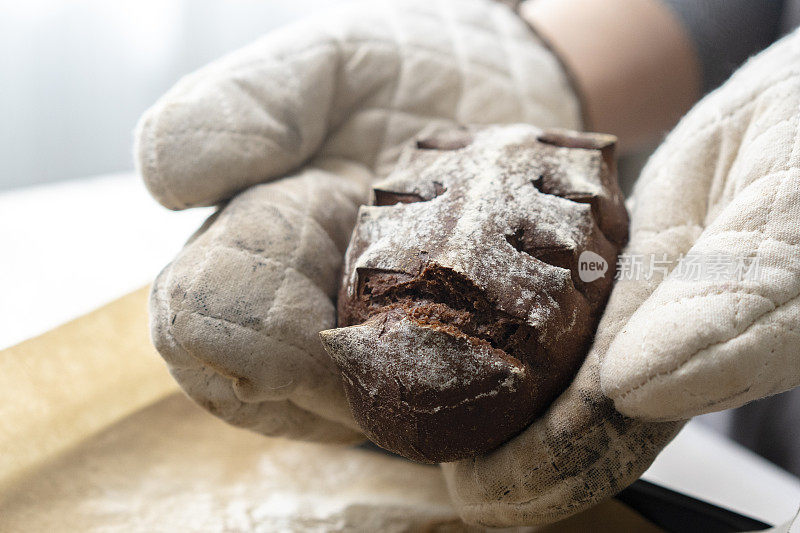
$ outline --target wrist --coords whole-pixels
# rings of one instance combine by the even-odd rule
[[[517,13],[541,42],[544,47],[550,51],[560,65],[570,87],[578,103],[582,131],[600,131],[598,130],[593,130],[591,119],[588,113],[587,104],[584,98],[583,93],[577,79],[572,71],[570,65],[566,63],[547,37],[541,33],[526,14],[522,10],[522,6],[526,0],[494,0],[499,3],[506,4]]]
[[[687,32],[670,11],[656,0],[531,0],[521,4],[519,13],[550,46],[563,63],[584,106],[585,128],[615,134],[623,150],[637,147],[652,140],[672,127],[700,95],[700,71],[698,58]]]

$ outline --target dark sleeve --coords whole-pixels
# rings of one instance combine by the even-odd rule
[[[781,32],[781,18],[784,7],[784,0],[661,0],[676,14],[687,30],[698,52],[702,71],[704,93],[715,88],[727,79],[737,67],[749,57],[766,47],[777,39]]]

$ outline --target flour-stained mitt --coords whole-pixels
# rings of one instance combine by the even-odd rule
[[[726,84],[703,100],[686,116],[647,163],[633,195],[631,239],[619,262],[619,279],[612,292],[589,355],[573,383],[539,420],[510,442],[490,454],[443,466],[453,498],[465,520],[490,525],[548,522],[570,514],[633,481],[690,416],[730,407],[800,384],[800,66],[800,33],[795,32],[748,62]]]
[[[335,324],[335,308],[332,301],[338,288],[338,274],[358,205],[364,196],[365,176],[357,167],[329,164],[327,169],[309,169],[296,176],[253,187],[240,194],[219,210],[156,279],[151,294],[151,329],[154,343],[187,394],[203,407],[232,424],[266,434],[302,439],[347,442],[361,439],[348,409],[336,368],[317,340],[317,331]]]
[[[344,251],[358,205],[367,199],[368,182],[391,171],[401,146],[426,126],[526,122],[539,126],[581,129],[580,104],[559,61],[522,20],[506,6],[487,0],[385,0],[340,7],[279,30],[183,79],[147,112],[138,126],[136,152],[138,167],[152,195],[173,210],[229,201],[157,278],[151,300],[153,340],[179,383],[195,401],[229,422],[267,434],[344,443],[361,438],[345,402],[340,379],[318,340],[318,331],[335,326],[334,301]]]
[[[280,29],[182,79],[145,114],[138,129],[136,155],[146,186],[161,203],[173,209],[216,204],[249,186],[285,175],[317,156],[337,156],[357,161],[384,175],[390,170],[401,144],[428,124],[532,122],[541,127],[581,128],[579,102],[559,61],[514,12],[504,5],[487,0],[380,0],[349,4]]]
[[[653,420],[675,420],[732,407],[800,385],[800,33],[796,31],[746,63],[727,83],[704,99],[680,123],[646,165],[635,190],[628,264],[644,270],[641,276],[632,271],[616,287],[606,312],[619,314],[624,323],[602,362],[601,387],[623,414]]]

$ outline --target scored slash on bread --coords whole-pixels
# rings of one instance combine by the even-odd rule
[[[627,215],[616,180],[613,136],[563,131],[545,132],[528,124],[439,130],[422,136],[404,152],[391,176],[375,186],[373,205],[361,207],[347,253],[338,303],[338,328],[320,332],[322,344],[340,368],[353,416],[370,439],[386,449],[421,462],[448,462],[490,451],[522,430],[564,389],[584,358],[613,281],[615,259],[627,238]],[[591,282],[581,281],[577,260],[584,250],[596,253],[611,266],[605,276]]]

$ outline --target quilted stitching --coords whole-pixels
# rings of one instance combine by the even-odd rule
[[[320,56],[314,61],[333,63],[340,69],[357,54],[375,54],[378,48],[389,48],[398,59],[401,75],[387,81],[396,84],[391,100],[370,103],[369,107],[386,109],[383,119],[384,141],[370,153],[360,153],[358,159],[374,166],[386,146],[397,146],[407,139],[412,118],[423,124],[429,117],[439,115],[417,105],[401,105],[410,95],[402,72],[417,62],[433,61],[458,78],[460,87],[478,87],[486,79],[509,84],[505,94],[495,94],[497,102],[514,101],[518,106],[517,112],[504,111],[505,115],[486,116],[489,121],[532,121],[544,125],[579,126],[577,105],[556,61],[551,57],[521,21],[501,7],[481,1],[459,2],[437,1],[431,2],[376,2],[358,12],[365,22],[388,20],[396,33],[393,37],[372,35],[372,30],[350,30],[359,17],[327,16],[296,29],[320,36],[322,43],[307,37],[299,49],[278,38],[268,38],[250,47],[246,53],[225,58],[187,79],[165,96],[143,120],[139,135],[140,167],[152,192],[167,205],[174,208],[213,203],[234,192],[224,181],[205,178],[203,164],[182,164],[183,152],[175,147],[198,145],[211,148],[210,157],[224,157],[215,148],[221,135],[267,143],[261,156],[250,147],[252,162],[243,166],[242,161],[231,161],[231,179],[237,188],[268,179],[273,171],[281,173],[304,162],[319,147],[315,140],[320,121],[328,121],[332,109],[341,110],[336,101],[304,100],[305,107],[291,110],[304,143],[288,147],[271,127],[263,130],[256,116],[242,113],[256,95],[242,88],[241,82],[270,69],[281,69],[283,79],[290,71],[302,77],[315,74],[298,70],[309,54]],[[437,99],[439,106],[450,100],[455,113],[443,119],[476,121],[485,110],[462,111],[480,88],[461,93],[450,88]],[[450,37],[436,46],[425,45],[431,38],[416,29],[421,18],[430,26],[445,28]],[[210,110],[219,110],[220,117],[190,117],[192,102],[212,97]],[[238,83],[238,93],[217,91],[220,77]],[[275,81],[285,93],[287,86],[315,85],[313,78],[301,82]],[[264,107],[266,120],[279,123],[284,118]],[[348,122],[358,121],[365,110],[360,108],[346,117]],[[328,144],[347,144],[343,139],[329,139]],[[382,11],[397,5],[392,16]],[[392,160],[380,160],[380,164],[389,165]],[[266,154],[281,154],[279,159]]]
[[[181,299],[171,304],[163,289],[159,288],[161,303],[154,297],[154,320],[164,321],[168,319],[174,324],[175,320],[171,317],[191,315],[200,318],[207,324],[209,319],[230,324],[256,333],[263,338],[298,350],[293,357],[298,358],[294,364],[298,364],[305,357],[307,370],[318,368],[310,373],[325,377],[326,381],[338,387],[338,376],[322,350],[310,349],[309,345],[303,346],[280,336],[248,325],[249,317],[243,317],[239,320],[226,316],[220,316],[213,313],[200,301],[195,300],[191,305],[185,299],[188,294],[200,294],[201,289],[195,285],[201,272],[214,271],[215,266],[209,262],[214,253],[225,251],[241,256],[240,264],[247,265],[265,261],[280,265],[281,282],[275,292],[262,323],[271,328],[275,327],[273,316],[277,313],[285,312],[287,305],[281,299],[286,287],[285,282],[287,273],[295,272],[304,277],[309,286],[317,286],[317,291],[322,291],[323,287],[319,285],[319,272],[316,280],[301,269],[298,256],[301,250],[318,248],[322,242],[303,244],[311,235],[318,236],[328,241],[327,249],[332,250],[337,249],[327,227],[325,231],[310,214],[283,205],[284,212],[291,213],[301,222],[300,226],[301,242],[295,246],[288,258],[272,257],[247,250],[244,241],[242,247],[234,248],[218,239],[236,235],[237,229],[230,226],[231,217],[225,215],[228,208],[234,209],[242,203],[235,200],[222,213],[206,231],[204,235],[192,242],[186,250],[193,250],[192,254],[200,253],[204,259],[198,261],[193,259],[188,263],[182,263],[180,258],[169,268],[165,272],[167,279],[166,284],[172,287],[183,287]],[[311,428],[291,428],[283,424],[279,426],[294,435],[316,434],[322,439],[326,435],[332,438],[340,439],[343,435],[351,442],[357,433],[331,429],[326,433],[321,433]],[[323,185],[322,190],[331,189],[331,185],[319,180],[324,176],[305,176],[300,178],[294,188],[289,188],[290,194],[294,193],[315,194],[318,188],[309,184],[316,183]],[[188,357],[192,358],[190,351],[175,337],[171,326],[166,326],[161,334],[168,336],[167,343],[177,348],[185,355],[181,357],[182,362]],[[331,406],[315,410],[312,405],[312,410],[308,415],[297,419],[305,423],[311,423],[319,417],[328,418]],[[336,196],[351,213],[350,217],[354,216],[356,207],[351,193]],[[341,391],[338,391],[339,399],[334,401],[329,392],[319,389],[327,395],[328,403],[338,403],[338,410],[344,414],[346,409]],[[201,365],[199,360],[194,367],[194,373],[203,374],[211,362],[205,359]],[[188,390],[201,404],[205,404],[203,390]],[[248,194],[244,201],[251,202],[260,202],[263,195]],[[312,387],[319,378],[315,379],[306,371],[302,378]],[[215,381],[220,386],[230,387],[235,386],[237,382]],[[335,289],[330,283],[326,283],[329,299]],[[316,343],[315,333],[311,330],[308,334],[308,339]],[[275,183],[272,187],[286,189],[285,183]],[[171,359],[170,349],[162,350],[166,358]],[[163,305],[166,297],[167,312],[160,311],[159,307]],[[184,372],[182,375],[186,381],[195,379]],[[340,416],[333,416],[334,420],[342,421]],[[245,267],[241,270],[246,273],[251,268]],[[293,405],[299,398],[291,398]],[[333,259],[332,265],[338,264],[338,260]],[[309,228],[316,228],[314,232],[309,233]],[[309,205],[306,201],[297,205]],[[334,276],[325,271],[327,277]],[[187,369],[184,362],[180,367]],[[294,391],[288,391],[295,396]]]
[[[281,411],[281,406],[286,405],[300,413],[306,413],[302,416],[304,424],[289,424],[289,428],[284,425],[283,431],[273,428],[262,427],[258,430],[267,434],[282,434],[286,435],[293,433],[296,438],[314,438],[314,436],[301,433],[292,428],[308,428],[318,435],[315,440],[323,436],[332,440],[344,439],[346,441],[358,440],[358,436],[354,433],[349,435],[335,427],[330,427],[330,423],[303,409],[294,405],[289,401],[284,402],[264,402],[259,406],[273,411],[273,416]],[[201,403],[220,415],[225,412],[224,418],[230,422],[241,425],[250,423],[249,419],[258,421],[258,417],[241,416],[240,412],[248,407],[245,403],[234,397],[230,398],[235,403],[232,411],[228,408],[224,408],[213,400],[204,396],[197,397],[192,394],[194,388],[190,387],[186,390]],[[173,373],[176,377],[188,371],[192,373],[192,378],[200,376],[208,387],[211,378],[222,380],[220,376],[186,353],[185,357],[192,362],[189,366],[176,364],[174,358],[170,362]],[[167,350],[161,350],[162,354],[174,357],[177,351],[186,351],[172,336],[171,332],[168,328],[164,333],[168,342],[173,346]],[[163,292],[165,286],[162,275],[155,281],[153,289],[153,301],[164,300],[165,296]],[[227,389],[227,384],[223,382],[222,386]]]
[[[473,460],[444,466],[449,485],[466,518],[489,526],[547,522],[565,516],[601,495],[614,491],[603,480],[618,488],[635,478],[642,459],[662,447],[681,426],[682,421],[660,425],[628,419],[616,420],[605,411],[603,399],[592,398],[592,369],[616,354],[605,351],[630,318],[627,310],[636,308],[636,300],[648,296],[658,282],[618,282],[602,322],[592,352],[573,385],[541,420],[496,452]],[[724,88],[705,100],[672,134],[649,163],[637,187],[637,208],[634,214],[635,232],[631,247],[638,252],[664,248],[674,251],[688,251],[685,237],[694,235],[692,242],[705,230],[717,231],[715,224],[724,212],[710,216],[716,202],[730,202],[733,198],[712,194],[711,179],[724,180],[736,175],[748,156],[740,151],[726,169],[717,157],[714,141],[719,131],[737,133],[742,140],[748,138],[758,126],[763,136],[779,131],[782,123],[796,120],[797,109],[791,110],[792,116],[764,121],[763,109],[777,93],[797,100],[797,73],[783,66],[797,64],[795,56],[800,38],[796,34],[745,67],[761,70],[757,73],[739,74]],[[792,368],[770,367],[769,360],[761,361],[749,354],[760,366],[751,387],[733,391],[717,391],[684,386],[679,382],[667,383],[662,389],[673,391],[663,409],[669,409],[678,396],[705,411],[777,391],[776,379],[785,387],[798,375],[796,357]],[[742,297],[749,292],[770,303],[771,309],[747,321],[759,326],[776,313],[784,312],[783,323],[767,330],[786,347],[795,328],[785,310],[799,309],[795,290],[785,290],[778,301],[760,287],[714,286],[698,294],[657,301],[649,309],[659,314],[665,304],[694,302],[693,309],[703,309],[697,302],[714,293]],[[572,427],[568,442],[592,442],[604,456],[596,458],[576,476],[559,474],[553,457],[563,452],[573,461],[582,462],[582,456],[550,444],[524,445],[519,441],[529,434],[556,435],[559,428]],[[794,248],[798,216],[778,222],[773,216],[776,210],[767,207],[762,230],[762,243],[784,242]],[[679,194],[669,198],[657,197],[664,190],[682,193],[688,180],[699,180],[707,186],[708,200],[700,203],[702,214],[682,204]],[[606,381],[624,375],[627,361],[646,340],[647,334],[631,338],[631,345],[617,351],[615,365],[603,369]],[[622,402],[617,389],[605,388],[624,412],[640,414],[641,397]],[[656,334],[662,322],[652,318],[627,325],[633,335],[650,324]],[[532,487],[523,487],[524,482],[513,476],[502,479],[503,472],[527,472],[539,482]],[[582,409],[563,396],[583,396],[590,423],[568,419],[581,416]],[[550,467],[530,468],[521,458],[539,459],[541,450],[546,449]],[[701,171],[713,169],[704,174],[687,173],[683,162],[694,157]],[[799,278],[797,265],[784,268],[786,287]],[[649,379],[647,364],[670,354],[651,354],[649,358],[642,357],[641,373]],[[796,229],[789,238],[774,235],[778,227]],[[746,328],[738,305],[731,320]],[[608,433],[608,444],[600,447],[598,429]],[[746,187],[763,186],[770,177],[763,176]],[[792,192],[768,189],[773,199]],[[739,232],[733,229],[727,231],[746,240],[751,231]],[[747,340],[747,333],[740,333],[727,343]],[[712,148],[708,153],[695,148],[702,141]],[[739,195],[748,190],[734,182],[732,189]],[[769,96],[763,96],[752,84],[767,88]],[[603,465],[615,465],[619,471],[603,472]],[[788,138],[796,142],[799,135],[796,126]],[[515,494],[515,501],[507,502],[504,494]],[[763,358],[777,353],[774,346]],[[709,234],[718,238],[724,231]],[[673,223],[664,227],[664,219]]]
[[[675,190],[694,181],[707,187],[710,198],[703,214],[708,226],[690,253],[709,253],[726,243],[742,253],[755,253],[767,263],[763,279],[755,282],[700,282],[688,288],[668,277],[639,308],[611,347],[602,374],[603,388],[623,413],[655,419],[674,419],[733,406],[797,385],[800,380],[797,361],[791,362],[793,322],[775,323],[793,314],[800,316],[800,262],[792,251],[800,246],[798,227],[800,175],[798,140],[800,136],[800,73],[795,66],[800,55],[800,35],[796,32],[751,61],[724,86],[701,103],[670,136],[646,168],[636,194],[647,198],[653,185],[673,177]],[[634,212],[634,220],[645,218],[648,230],[664,241],[670,236],[656,224],[661,216],[693,218],[682,206],[648,198],[648,212]],[[673,333],[654,329],[650,313],[666,313],[673,319],[679,309],[695,319],[687,322],[683,340],[673,339]],[[693,147],[698,140],[729,143],[730,163],[721,162]],[[755,303],[747,302],[747,315],[741,314],[745,304],[736,304],[734,312],[716,296],[728,296],[740,302],[748,294],[769,302],[762,311],[755,313]],[[689,343],[704,337],[708,341],[688,351]],[[743,375],[744,369],[759,364],[755,375]],[[759,194],[759,204],[741,204],[740,196],[752,201]],[[638,224],[632,241],[642,243]],[[695,165],[687,168],[685,160],[695,158]],[[763,342],[767,334],[772,340],[772,347]],[[759,219],[757,229],[750,224]]]

